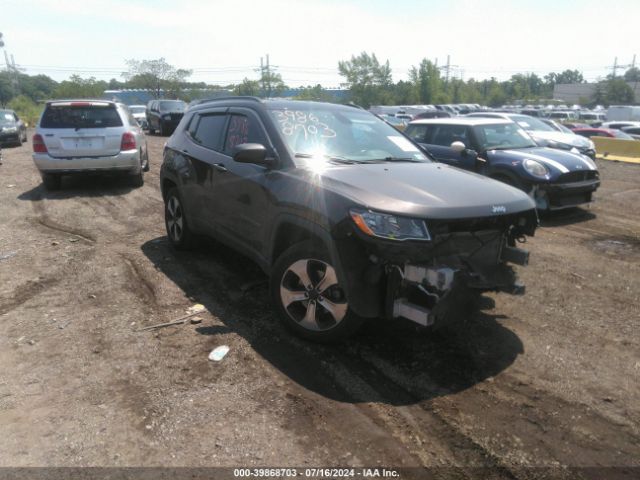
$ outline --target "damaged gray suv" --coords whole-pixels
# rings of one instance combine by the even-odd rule
[[[524,288],[517,280],[512,264],[527,265],[529,253],[516,246],[534,233],[538,223],[534,202],[523,192],[506,184],[432,161],[417,145],[375,116],[356,107],[313,102],[267,101],[249,97],[235,97],[201,102],[189,108],[165,148],[160,180],[165,206],[165,222],[169,240],[176,249],[189,248],[198,234],[210,236],[255,260],[270,278],[270,292],[275,309],[288,327],[301,336],[316,341],[337,341],[354,332],[366,319],[402,317],[427,327],[441,327],[451,321],[458,307],[481,292],[496,291],[522,295]]]

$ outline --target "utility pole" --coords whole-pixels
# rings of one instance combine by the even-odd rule
[[[268,90],[267,94],[267,98],[271,98],[271,78],[270,69],[269,58],[269,54],[266,54],[266,65],[267,85]]]
[[[618,65],[617,58],[618,57],[615,57],[614,62],[614,64],[612,68],[612,78],[616,78],[618,68],[619,69],[624,69],[635,68],[636,60],[636,56],[634,53],[633,59],[631,64],[623,65]]]
[[[265,85],[264,78],[265,80],[264,73],[264,66],[263,57],[261,57],[260,60],[260,78],[261,90],[263,93],[264,95],[265,89]]]
[[[449,81],[450,71],[451,66],[450,63],[450,55],[447,55],[446,74],[446,83],[450,82]]]
[[[450,61],[450,55],[447,55],[447,62],[445,66],[440,67],[441,70],[445,70],[446,71],[445,78],[445,83],[449,83],[452,68],[457,68],[460,66],[456,65],[452,65]],[[436,64],[436,68],[438,68],[437,65],[437,61]]]

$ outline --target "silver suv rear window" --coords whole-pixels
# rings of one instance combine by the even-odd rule
[[[114,105],[75,105],[49,105],[46,109],[40,123],[41,128],[73,128],[78,129],[116,127],[122,127],[123,123],[117,110]]]

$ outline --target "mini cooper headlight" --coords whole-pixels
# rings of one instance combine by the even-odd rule
[[[525,159],[523,162],[523,166],[526,171],[530,174],[537,177],[543,177],[548,176],[549,172],[546,166],[539,162],[535,160],[529,159]]]
[[[350,214],[357,227],[364,233],[368,235],[393,240],[420,240],[427,241],[431,240],[430,234],[424,221],[420,219],[416,219],[389,214],[371,211],[351,210]]]

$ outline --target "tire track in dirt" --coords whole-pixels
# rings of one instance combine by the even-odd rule
[[[55,231],[66,233],[72,235],[89,244],[94,244],[97,242],[97,238],[91,233],[81,229],[63,224],[51,219],[46,211],[41,192],[37,192],[31,200],[32,207],[37,216],[35,220],[38,224]]]
[[[141,266],[131,257],[122,253],[117,254],[120,256],[126,268],[126,275],[129,280],[129,284],[133,292],[143,300],[144,306],[153,310],[158,306],[158,301],[155,287],[153,282],[149,279]]]
[[[8,297],[4,299],[0,298],[0,314],[4,314],[17,308],[31,299],[47,290],[58,283],[61,278],[58,276],[55,277],[45,278],[39,278],[35,280],[30,280],[15,287]]]

